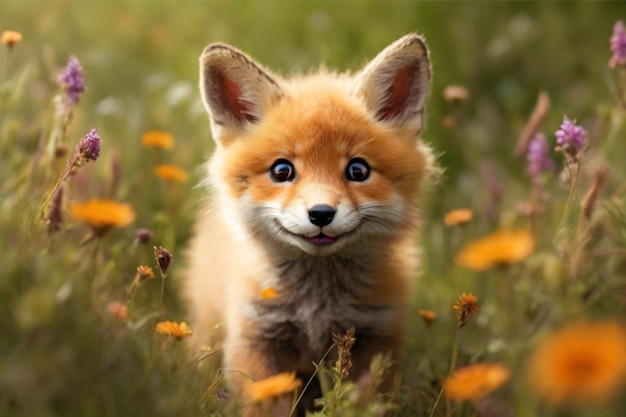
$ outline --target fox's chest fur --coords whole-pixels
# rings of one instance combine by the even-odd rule
[[[427,50],[421,37],[409,34],[388,47],[357,74],[337,74],[326,71],[287,80],[271,74],[246,55],[230,46],[219,44],[208,46],[201,58],[201,88],[217,147],[208,165],[207,183],[211,190],[211,203],[200,215],[190,249],[188,278],[184,289],[189,303],[197,349],[218,339],[222,347],[225,369],[232,371],[229,385],[247,401],[255,400],[247,395],[245,375],[256,380],[292,370],[306,377],[332,346],[332,335],[354,327],[356,342],[352,350],[354,376],[366,371],[375,353],[391,353],[397,365],[402,356],[404,323],[417,261],[417,237],[420,221],[418,202],[421,186],[432,171],[432,154],[419,139],[430,81],[430,70]],[[260,416],[260,410],[248,408],[245,415]],[[271,288],[275,296],[263,297],[263,290]],[[285,408],[278,406],[276,415],[284,415]]]

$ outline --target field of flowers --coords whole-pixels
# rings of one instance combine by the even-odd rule
[[[626,31],[626,5],[619,3],[336,2],[63,2],[6,2],[1,5],[0,28],[0,416],[237,416],[241,407],[225,387],[218,366],[196,366],[217,357],[219,345],[191,353],[185,341],[193,336],[179,292],[185,265],[185,249],[201,197],[202,164],[212,149],[209,124],[197,91],[197,59],[206,44],[217,41],[230,42],[281,74],[305,70],[324,62],[331,68],[355,70],[390,42],[409,32],[424,33],[430,47],[434,76],[424,137],[437,151],[444,174],[424,196],[423,266],[416,287],[402,382],[392,392],[376,394],[376,385],[388,364],[384,356],[374,359],[369,383],[349,383],[351,334],[335,335],[338,363],[320,363],[318,375],[325,392],[315,416],[455,416],[506,417],[563,416],[616,417],[626,415]],[[270,404],[278,393],[294,391],[295,400],[307,383],[283,374],[272,380],[250,382],[259,401]]]

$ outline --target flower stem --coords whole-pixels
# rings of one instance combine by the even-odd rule
[[[571,203],[574,194],[575,188],[576,183],[580,169],[580,160],[576,167],[576,171],[573,178],[572,177],[569,193],[564,212],[554,236],[553,241],[556,241],[563,227],[566,220],[567,216]]]

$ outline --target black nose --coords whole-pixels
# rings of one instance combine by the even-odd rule
[[[309,218],[311,223],[317,226],[322,227],[327,225],[331,223],[333,219],[336,212],[334,208],[328,205],[322,204],[320,205],[316,205],[309,209]]]

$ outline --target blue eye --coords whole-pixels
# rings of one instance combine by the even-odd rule
[[[370,168],[368,164],[364,159],[360,158],[352,158],[349,162],[346,168],[345,173],[346,178],[351,181],[355,181],[359,182],[364,181],[369,177],[370,173]]]
[[[274,181],[279,182],[292,181],[295,177],[295,169],[292,163],[285,159],[277,159],[273,164],[270,169],[270,173]]]

